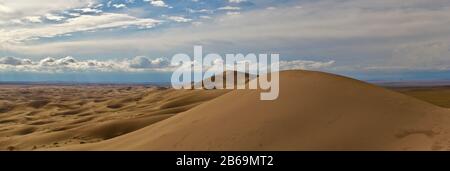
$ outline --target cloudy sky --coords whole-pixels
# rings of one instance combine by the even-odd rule
[[[170,58],[177,53],[192,53],[194,45],[203,45],[204,53],[280,53],[282,68],[319,70],[346,75],[366,80],[391,80],[450,79],[450,1],[446,0],[202,0],[12,0],[0,0],[0,81],[113,81],[133,82],[166,81],[171,71]]]

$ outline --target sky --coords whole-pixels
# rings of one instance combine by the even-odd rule
[[[202,45],[204,53],[232,54],[265,53],[280,53],[281,68],[317,70],[344,75],[364,80],[433,80],[450,79],[450,1],[446,0],[244,0],[38,0],[0,0],[0,81],[62,81],[85,82],[164,82],[170,80],[170,73],[175,68],[170,62],[171,57],[178,53],[192,54],[194,45]]]

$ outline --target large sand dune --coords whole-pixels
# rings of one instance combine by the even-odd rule
[[[235,90],[169,118],[130,133],[96,143],[68,146],[56,149],[61,150],[450,150],[449,121],[450,111],[408,96],[355,80],[339,76],[317,72],[299,71],[286,71],[280,73],[280,97],[274,101],[259,101],[260,90]]]

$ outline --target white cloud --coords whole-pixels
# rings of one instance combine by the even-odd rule
[[[43,72],[47,73],[64,72],[81,72],[88,71],[111,72],[115,71],[124,72],[133,72],[146,70],[155,71],[167,71],[175,68],[169,64],[168,60],[163,58],[151,59],[144,57],[136,57],[132,59],[118,60],[107,60],[103,61],[95,60],[78,60],[70,56],[62,58],[55,58],[49,57],[42,59],[38,61],[32,61],[28,59],[23,59],[11,57],[4,57],[0,58],[0,71],[11,71],[34,72]]]
[[[61,21],[61,20],[65,19],[65,17],[57,15],[52,14],[48,13],[50,14],[46,14],[45,17],[49,20],[57,21]]]
[[[171,7],[167,5],[164,1],[160,0],[145,0],[143,1],[150,2],[150,4],[156,7]]]
[[[74,9],[74,11],[77,11],[83,13],[97,13],[95,14],[99,13],[102,13],[103,11],[99,9],[91,8],[81,8],[77,9]]]
[[[195,10],[190,8],[186,9],[191,13],[206,13],[211,14],[215,12],[213,10],[205,9]]]
[[[239,10],[242,8],[238,7],[229,6],[226,6],[218,8],[218,10]]]
[[[90,31],[94,31],[100,29],[116,28],[130,26],[136,26],[142,28],[150,28],[154,26],[160,22],[160,21],[152,19],[143,19],[130,16],[126,14],[109,13],[105,13],[100,15],[82,15],[79,17],[67,19],[64,23],[57,24],[51,25],[45,25],[36,27],[28,28],[24,28],[12,30],[0,30],[0,44],[5,42],[14,43],[20,43],[34,38],[45,37],[53,37],[58,35],[62,35],[75,32]]]
[[[152,60],[148,58],[141,56],[139,56],[129,61],[129,67],[131,68],[142,69],[160,68],[169,67],[170,65],[169,61],[163,58],[159,58]]]
[[[65,66],[77,63],[77,60],[72,57],[68,56],[69,57],[59,58],[61,59],[56,59],[49,57],[43,59],[39,61],[38,65],[43,66]]]
[[[2,0],[0,3],[0,20],[6,20],[21,19],[28,16],[42,16],[48,13],[56,13],[64,11],[70,9],[84,7],[91,3],[95,3],[96,0],[63,0],[65,1],[57,0],[41,0],[37,1],[21,0]]]
[[[25,17],[23,20],[34,23],[41,23],[42,21],[40,16],[27,16],[29,17]]]
[[[246,2],[246,0],[229,0],[230,3],[237,3]]]
[[[188,22],[192,21],[192,19],[186,18],[182,16],[170,16],[168,17],[167,18],[167,19],[177,22]]]
[[[116,8],[125,8],[128,7],[124,4],[114,4],[112,5]]]
[[[15,71],[38,72],[44,72],[48,73],[59,72],[80,72],[87,71],[114,72],[126,72],[149,71],[162,71],[169,72],[174,70],[179,67],[188,67],[194,65],[199,65],[195,61],[187,64],[171,64],[169,60],[165,58],[158,58],[152,59],[142,56],[138,56],[132,59],[116,60],[107,60],[103,61],[95,60],[78,60],[70,56],[62,58],[55,58],[49,57],[36,61],[25,59],[10,57],[4,57],[0,58],[0,71]],[[331,67],[334,63],[334,61],[325,62],[315,61],[293,60],[295,61],[280,61],[280,70],[305,69],[316,70]],[[223,65],[223,61],[215,61],[214,65]],[[252,63],[249,65],[258,65],[258,63]],[[224,68],[234,68],[229,65]]]

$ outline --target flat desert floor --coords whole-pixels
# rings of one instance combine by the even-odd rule
[[[395,91],[397,91],[406,95],[417,98],[421,100],[426,101],[435,105],[447,108],[450,108],[450,86],[425,86],[421,87],[395,87],[389,88]]]
[[[176,90],[158,87],[107,85],[74,85],[70,86],[28,85],[0,85],[0,150],[450,150],[450,98],[450,87],[383,88],[353,79],[325,73],[305,71],[285,71],[280,73],[280,97],[274,101],[259,101],[260,90]]]

